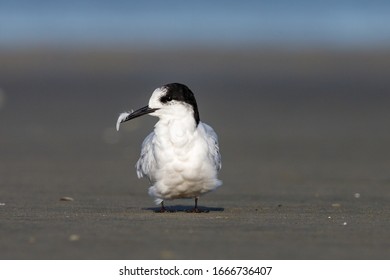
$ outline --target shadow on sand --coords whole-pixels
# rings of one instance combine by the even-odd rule
[[[167,206],[165,207],[168,213],[183,212],[189,212],[191,213],[192,208],[193,210],[193,206],[174,205],[172,206]],[[224,210],[224,208],[218,207],[206,207],[198,206],[198,208],[202,213],[213,212],[223,212]],[[159,207],[150,207],[146,208],[142,208],[142,210],[152,211],[158,213],[159,213],[161,208]]]

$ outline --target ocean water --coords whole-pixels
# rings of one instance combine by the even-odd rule
[[[204,0],[196,1],[111,1],[93,0],[77,1],[73,0],[63,1],[36,0],[30,1],[0,0],[0,47],[34,46],[39,45],[66,46],[115,46],[128,45],[152,47],[178,46],[176,45],[225,46],[238,47],[255,45],[304,46],[320,46],[357,47],[386,46],[390,45],[390,1],[355,1],[351,0],[337,1],[287,1],[208,1]]]

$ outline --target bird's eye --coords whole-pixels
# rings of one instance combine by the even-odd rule
[[[167,96],[162,96],[160,99],[160,100],[162,103],[166,103],[172,101],[173,99],[173,97],[169,95]]]

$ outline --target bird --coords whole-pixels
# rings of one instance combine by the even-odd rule
[[[195,199],[195,205],[193,209],[186,211],[198,213],[209,212],[198,207],[198,200],[200,196],[215,190],[222,185],[222,181],[218,179],[218,173],[221,168],[221,156],[219,147],[218,136],[212,127],[200,121],[197,103],[193,93],[186,85],[179,83],[170,83],[159,87],[154,90],[147,105],[135,111],[121,113],[117,119],[116,128],[119,132],[120,124],[144,115],[149,115],[159,118],[152,132],[143,140],[140,157],[136,164],[136,170],[138,178],[147,177],[151,185],[148,190],[148,194],[153,197],[156,204],[161,206],[157,212],[171,212],[164,206],[164,201],[176,199]]]

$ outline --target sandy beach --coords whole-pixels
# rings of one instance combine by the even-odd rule
[[[257,50],[177,50],[159,52],[150,50],[63,50],[0,50],[0,259],[390,259],[390,171],[390,81],[389,76],[390,56],[388,51],[336,51],[314,50],[299,51]],[[146,105],[155,87],[171,82],[180,82],[188,85],[196,95],[201,120],[211,125],[219,135],[223,163],[220,179],[225,183],[217,191],[200,198],[200,205],[208,209],[210,213],[192,214],[184,212],[194,203],[190,200],[174,200],[166,203],[175,213],[154,213],[155,205],[147,193],[148,181],[137,179],[134,166],[138,158],[142,141],[152,129],[157,119],[146,116],[125,124],[119,133],[114,129],[118,113]]]

